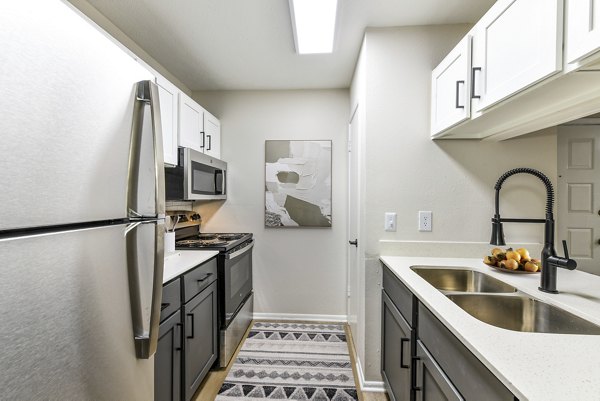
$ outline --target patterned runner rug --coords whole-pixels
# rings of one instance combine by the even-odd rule
[[[219,392],[216,401],[243,401],[275,399],[335,401],[358,400],[344,329],[342,324],[317,324],[256,322],[253,326]]]

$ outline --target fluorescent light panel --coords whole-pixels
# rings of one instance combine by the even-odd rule
[[[333,47],[337,9],[337,0],[290,0],[291,9],[295,40],[296,40],[296,49],[299,54],[306,54],[329,53],[333,52]]]

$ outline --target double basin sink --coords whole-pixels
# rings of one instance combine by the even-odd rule
[[[458,306],[471,315],[479,320],[494,326],[510,330],[526,332],[566,334],[600,335],[600,326],[594,324],[562,309],[530,297],[519,291],[514,287],[502,281],[481,272],[463,268],[428,266],[412,266],[412,270],[431,285],[443,293]]]

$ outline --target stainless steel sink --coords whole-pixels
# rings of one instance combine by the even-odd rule
[[[513,293],[517,291],[516,288],[490,276],[477,271],[467,269],[423,266],[414,266],[410,268],[417,274],[437,289],[442,291],[455,292],[473,292],[496,293]]]
[[[600,335],[600,327],[575,315],[546,303],[521,295],[465,294],[448,294],[447,297],[472,316],[486,323],[505,329],[523,332],[569,334]]]

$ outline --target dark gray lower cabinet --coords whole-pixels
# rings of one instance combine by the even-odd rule
[[[518,401],[514,396],[458,338],[435,317],[388,268],[384,266],[383,273],[382,312],[382,362],[381,367],[384,384],[392,401],[414,400],[419,401],[481,401]]]
[[[154,383],[155,401],[187,401],[191,399],[215,361],[218,354],[217,297],[217,274],[216,259],[213,258],[163,285],[158,347],[154,357],[155,363]]]
[[[214,282],[185,304],[183,308],[185,321],[184,356],[184,382],[185,400],[189,401],[192,397],[216,359],[218,350],[217,345],[217,281]]]
[[[466,400],[480,400],[483,393],[486,401],[514,401],[515,397],[500,381],[496,376],[489,371],[486,367],[447,327],[427,308],[419,302],[418,307],[418,337],[436,363]]]
[[[464,401],[463,398],[423,345],[422,341],[417,341],[417,355],[415,368],[416,370],[416,381],[415,392],[417,401]]]
[[[391,401],[409,401],[411,393],[411,373],[412,369],[411,356],[411,328],[400,312],[393,303],[384,290],[382,293],[383,302],[382,325],[382,375]]]
[[[155,355],[155,369],[154,373],[155,401],[181,401],[181,365],[182,343],[182,335],[181,312],[179,310],[160,324],[158,344],[157,351]]]

